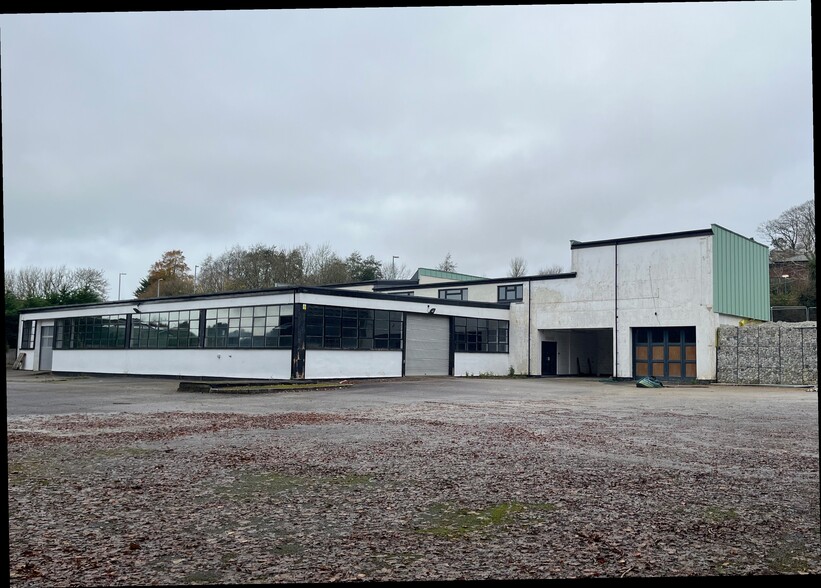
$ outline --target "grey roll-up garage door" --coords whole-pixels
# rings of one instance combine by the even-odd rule
[[[405,376],[422,375],[449,375],[450,321],[448,317],[438,317],[427,315],[407,314],[406,333]]]

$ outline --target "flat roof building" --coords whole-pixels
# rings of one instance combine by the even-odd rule
[[[25,354],[22,369],[69,372],[278,379],[387,377],[472,374],[585,375],[636,378],[649,375],[668,380],[714,380],[716,376],[716,330],[720,324],[738,324],[739,319],[769,319],[768,247],[714,224],[709,229],[586,242],[571,241],[571,267],[568,273],[510,278],[486,278],[422,268],[409,280],[359,282],[321,287],[293,287],[32,309],[21,312],[19,351]]]

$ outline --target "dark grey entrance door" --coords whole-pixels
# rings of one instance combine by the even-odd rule
[[[50,371],[52,368],[52,360],[53,342],[54,326],[41,326],[40,352],[39,370],[46,371]]]
[[[554,341],[542,341],[541,354],[541,375],[557,375],[557,343]]]

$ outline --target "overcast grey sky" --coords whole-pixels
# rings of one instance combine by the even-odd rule
[[[125,298],[165,250],[182,249],[192,269],[208,255],[259,242],[282,247],[327,243],[343,257],[355,250],[388,262],[394,254],[410,269],[436,266],[450,252],[459,272],[494,277],[506,275],[510,258],[524,256],[530,274],[555,263],[569,269],[571,239],[583,241],[706,228],[713,222],[761,241],[757,225],[814,196],[810,2],[616,4],[141,13],[0,15],[5,267],[44,266],[94,267],[105,271],[115,298],[119,271]]]

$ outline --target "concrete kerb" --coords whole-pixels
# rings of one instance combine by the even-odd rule
[[[192,379],[177,376],[142,374],[114,374],[11,370],[7,368],[7,379],[23,379],[67,381],[95,378],[115,380],[123,378],[136,378],[140,380],[151,380],[180,381],[179,392],[205,392],[228,395],[275,392],[342,389],[360,385],[397,385],[433,381],[449,380],[455,382],[481,381],[496,380],[502,382],[518,380],[532,381],[545,380],[570,380],[575,381],[588,380],[592,382],[620,387],[636,388],[634,380],[621,378],[617,380],[600,378],[517,376],[512,378],[508,376],[483,377],[437,376],[386,377],[333,379],[316,379],[300,381],[288,380],[258,380],[213,378],[199,377]],[[670,390],[695,388],[708,389],[713,387],[724,388],[769,388],[817,391],[817,384],[788,384],[697,381],[693,383],[666,382],[663,387],[655,390]]]

